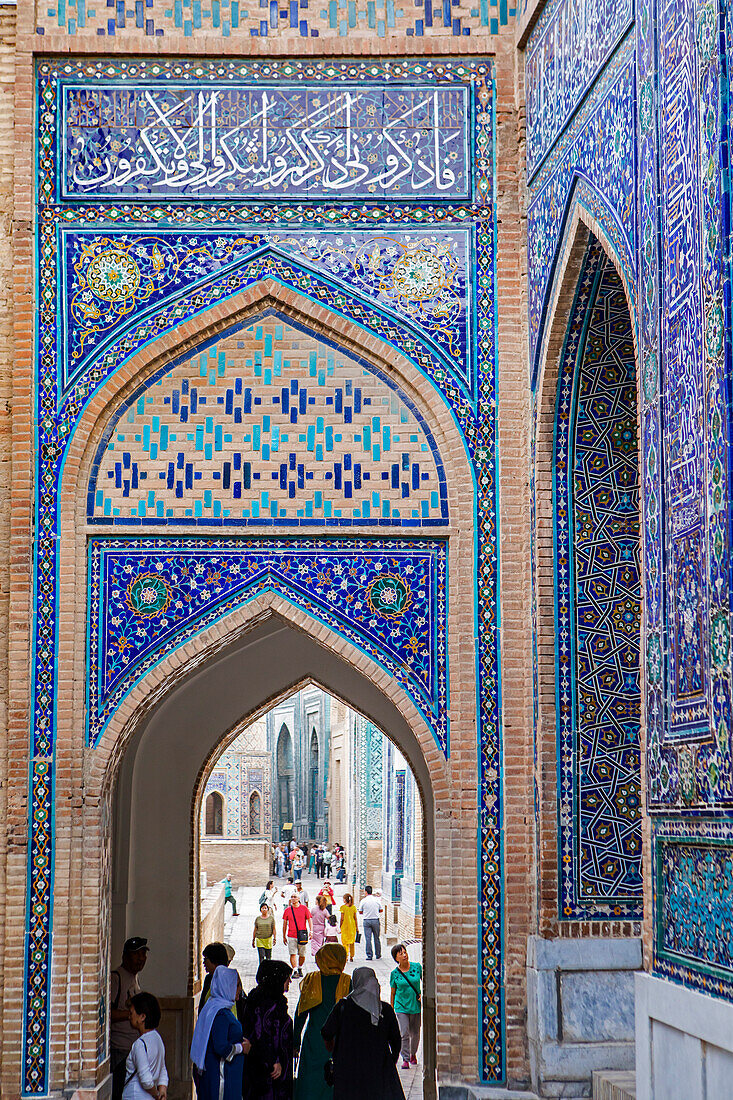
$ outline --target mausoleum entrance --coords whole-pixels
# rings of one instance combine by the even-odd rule
[[[274,608],[255,608],[240,639],[209,659],[159,704],[133,737],[122,761],[113,803],[111,957],[115,961],[127,936],[144,934],[152,945],[145,972],[145,987],[158,994],[165,1009],[164,1025],[178,1095],[186,1095],[190,1084],[188,1045],[194,1018],[194,1000],[201,981],[200,820],[203,793],[220,754],[241,731],[266,718],[268,709],[286,703],[294,685],[318,684],[369,716],[374,728],[387,729],[409,763],[423,794],[425,837],[433,838],[435,813],[430,772],[418,739],[397,706],[343,657],[327,650],[306,632],[303,618],[291,622]],[[427,1096],[436,1073],[434,1042],[436,977],[432,918],[425,926],[425,1071]],[[263,882],[245,867],[238,873],[236,856],[229,867],[236,887],[258,885],[260,892],[270,876],[271,835],[265,840],[268,858]],[[424,896],[427,913],[434,904],[435,882],[431,858],[425,863]],[[249,973],[247,959],[234,961]],[[366,886],[366,866],[357,871]],[[358,821],[351,836],[357,844]]]
[[[37,620],[38,800],[30,826],[27,1011],[28,1093],[92,1079],[101,1086],[108,1068],[109,969],[126,935],[145,934],[153,944],[145,979],[178,1018],[175,1058],[182,1060],[196,973],[191,908],[195,795],[202,767],[226,735],[305,683],[317,683],[374,723],[399,747],[423,794],[427,860],[424,881],[426,1080],[502,1080],[506,1077],[499,694],[493,163],[493,65],[487,60],[424,62],[121,61],[114,75],[103,60],[66,60],[39,66],[39,172],[53,182],[37,196],[44,273],[63,255],[63,292],[38,296],[45,344],[38,398],[40,522],[36,562],[45,595]],[[69,912],[81,914],[67,936],[51,936],[54,913],[44,902],[49,864],[69,887]],[[79,1015],[72,1027],[46,1010],[51,998],[78,996]],[[196,183],[183,164],[202,155],[210,164]],[[56,773],[55,741],[74,746]],[[439,850],[452,855],[439,881],[433,863]],[[466,948],[456,954],[448,930],[459,925]],[[79,846],[54,848],[55,839],[78,833]],[[142,171],[149,143],[162,145]],[[48,657],[66,639],[63,662]]]

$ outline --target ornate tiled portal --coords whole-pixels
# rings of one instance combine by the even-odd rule
[[[38,62],[37,224],[38,228],[37,545],[32,793],[24,1030],[24,1093],[40,1096],[48,1087],[57,683],[59,494],[66,456],[89,399],[141,350],[267,281],[308,314],[316,307],[406,362],[420,379],[422,405],[440,406],[456,429],[473,478],[477,663],[479,870],[480,1077],[504,1078],[501,786],[497,606],[494,154],[494,83],[490,62],[191,62],[156,60]],[[107,421],[84,491],[89,521],[98,536],[89,541],[88,735],[93,747],[121,699],[156,660],[260,591],[275,590],[370,655],[399,682],[423,715],[444,758],[449,754],[445,536],[451,519],[444,461],[422,413],[395,377],[329,335],[268,307],[140,380]],[[243,536],[242,527],[262,527],[269,538]],[[346,541],[353,525],[370,535]]]

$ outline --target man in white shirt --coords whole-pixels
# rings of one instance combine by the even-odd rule
[[[365,889],[366,895],[360,903],[358,911],[362,918],[365,940],[366,956],[367,960],[372,960],[374,954],[377,960],[381,958],[380,919],[383,910],[380,900],[373,895],[372,887],[368,885]]]
[[[149,948],[147,938],[136,936],[126,940],[123,949],[121,966],[112,971],[110,983],[110,1038],[111,1070],[113,1074],[112,1100],[121,1100],[125,1079],[125,1062],[139,1034],[130,1021],[130,1008],[132,997],[141,992],[138,977],[145,965]]]

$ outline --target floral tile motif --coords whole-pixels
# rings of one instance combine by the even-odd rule
[[[153,234],[110,227],[104,231],[60,231],[60,246],[64,252],[63,322],[66,354],[63,388],[67,388],[90,358],[94,358],[113,335],[119,337],[139,314],[195,285],[203,286],[216,274],[231,270],[245,260],[266,252],[293,257],[308,267],[334,277],[403,317],[442,351],[450,367],[471,392],[470,312],[467,301],[471,241],[466,230],[370,231],[335,232],[313,229],[310,234],[279,232],[266,228],[245,233],[225,229],[183,233],[160,229]]]
[[[446,641],[446,543],[397,540],[386,547],[378,541],[289,540],[93,539],[89,545],[88,742],[95,745],[115,708],[134,685],[161,657],[212,623],[266,591],[274,591],[351,640],[383,666],[406,689],[427,720],[444,755],[448,748]]]

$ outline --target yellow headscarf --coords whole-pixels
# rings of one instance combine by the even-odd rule
[[[346,949],[341,944],[329,944],[320,948],[314,957],[318,968],[317,972],[307,974],[303,979],[300,986],[300,995],[296,1015],[305,1013],[321,1004],[323,997],[322,990],[321,975],[332,976],[339,975],[335,997],[336,1003],[350,992],[351,978],[343,972],[347,959]]]

